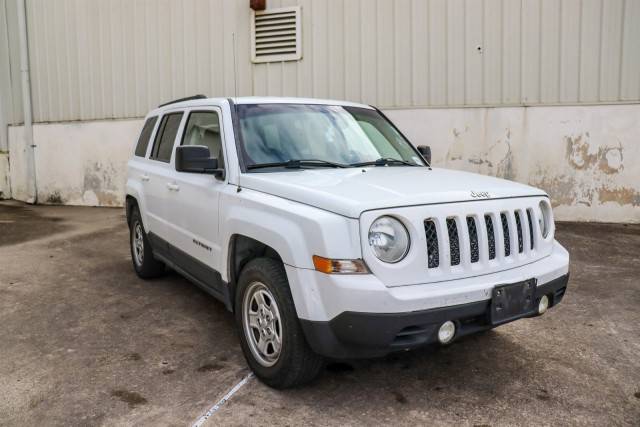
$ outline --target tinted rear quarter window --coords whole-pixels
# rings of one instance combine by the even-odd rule
[[[158,161],[169,162],[172,154],[174,143],[182,117],[183,113],[171,113],[163,116],[158,132],[157,131],[152,153],[150,158]]]
[[[151,134],[157,121],[157,116],[155,116],[147,119],[144,125],[137,143],[135,151],[135,155],[141,157],[145,157]]]

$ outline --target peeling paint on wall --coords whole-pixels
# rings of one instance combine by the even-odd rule
[[[94,204],[102,206],[117,206],[122,205],[119,186],[116,184],[116,180],[119,179],[119,172],[113,164],[100,161],[94,163],[84,171],[83,191],[83,199],[89,200]]]
[[[621,222],[640,222],[640,105],[620,106],[540,107],[504,108],[389,111],[387,113],[411,139],[431,146],[435,165],[496,176],[521,182],[543,189],[549,194],[557,219]]]
[[[591,193],[589,190],[582,189],[577,185],[574,177],[566,175],[561,175],[554,177],[548,171],[538,170],[534,175],[531,184],[535,187],[541,188],[551,195],[551,201],[554,208],[561,205],[570,205],[579,203],[588,206],[590,205]]]
[[[612,174],[620,172],[624,169],[623,160],[623,147],[618,140],[618,146],[612,147],[608,146],[602,147],[597,147],[597,152],[591,152],[590,135],[587,131],[584,135],[571,136],[565,136],[566,148],[566,155],[569,165],[579,170],[585,170],[596,166],[603,172],[607,174]]]
[[[598,195],[600,203],[612,202],[625,205],[631,205],[636,207],[640,206],[640,192],[636,190],[629,188],[617,188],[613,189],[605,188],[600,188],[598,191]]]
[[[619,147],[608,147],[601,150],[600,154],[599,169],[606,174],[610,174],[622,172],[624,170],[623,157],[623,149],[621,143]]]

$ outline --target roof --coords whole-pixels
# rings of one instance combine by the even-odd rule
[[[240,104],[259,104],[272,103],[295,104],[307,104],[330,105],[348,106],[366,108],[372,108],[371,106],[347,101],[310,98],[288,97],[239,97],[237,98],[232,98],[235,103]]]
[[[357,107],[372,109],[369,105],[339,100],[334,100],[310,98],[288,97],[236,97],[232,98],[215,98],[195,99],[179,102],[165,104],[151,111],[150,113],[157,114],[172,109],[198,106],[219,105],[226,102],[230,99],[235,103],[240,105],[251,104],[302,104],[325,105],[331,105]]]

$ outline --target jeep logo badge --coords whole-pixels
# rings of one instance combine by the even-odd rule
[[[487,192],[479,192],[471,191],[471,193],[470,193],[472,198],[486,198],[486,199],[490,198],[490,194]]]

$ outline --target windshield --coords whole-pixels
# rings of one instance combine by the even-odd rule
[[[412,165],[425,166],[424,162],[410,144],[395,128],[390,122],[373,109],[326,105],[292,104],[239,104],[237,108],[241,134],[242,152],[246,166],[253,170],[258,165],[277,167],[286,162],[295,161],[313,161],[315,167],[330,167],[330,163],[342,166],[357,166],[378,161],[377,165]]]

